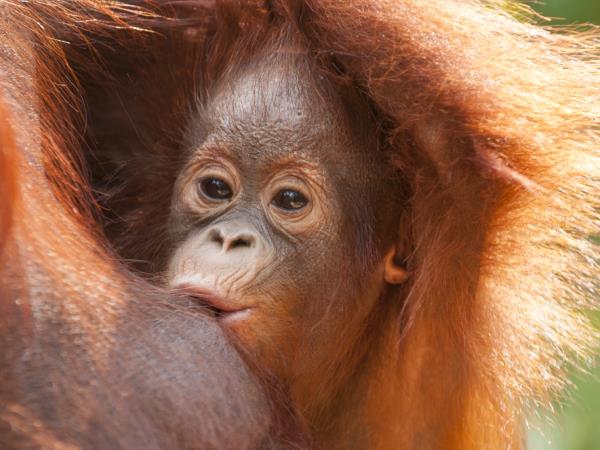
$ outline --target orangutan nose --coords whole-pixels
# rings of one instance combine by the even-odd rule
[[[221,226],[216,226],[208,230],[207,235],[207,240],[212,243],[217,244],[223,252],[227,252],[246,248],[249,249],[255,247],[258,239],[256,233],[250,230],[231,229]]]

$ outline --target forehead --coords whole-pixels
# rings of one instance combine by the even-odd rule
[[[311,72],[308,62],[299,57],[286,61],[270,60],[257,62],[234,74],[227,75],[214,87],[191,128],[196,131],[192,137],[196,147],[222,145],[246,158],[257,160],[283,158],[293,156],[320,161],[339,159],[340,152],[345,154],[345,159],[350,163],[349,153],[359,155],[355,147],[345,111],[340,98],[332,88],[327,88],[323,82]]]
[[[240,123],[257,126],[268,124],[272,126],[283,125],[290,127],[299,127],[306,126],[310,121],[315,127],[319,123],[313,120],[315,114],[331,116],[334,108],[326,108],[317,92],[317,87],[302,69],[306,69],[300,64],[288,65],[268,63],[247,68],[236,76],[219,84],[208,104],[213,115],[217,120],[216,124],[224,128],[230,127]]]

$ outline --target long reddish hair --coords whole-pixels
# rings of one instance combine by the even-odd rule
[[[537,19],[527,7],[506,1],[326,0],[251,2],[142,2],[154,12],[91,0],[52,5],[10,2],[10,11],[21,20],[43,45],[37,61],[39,72],[37,90],[42,108],[44,139],[42,156],[54,190],[86,226],[94,228],[93,207],[82,172],[76,130],[82,106],[77,100],[77,80],[63,47],[51,39],[54,33],[67,34],[84,46],[125,27],[132,36],[167,29],[193,38],[196,46],[206,45],[207,62],[238,45],[244,37],[258,29],[267,34],[273,23],[290,28],[302,41],[317,66],[335,82],[356,87],[370,102],[377,120],[377,132],[393,164],[408,185],[410,193],[397,235],[411,278],[399,295],[395,315],[383,338],[393,358],[386,360],[366,413],[367,424],[386,423],[394,430],[378,441],[379,448],[393,448],[432,427],[440,437],[435,442],[448,449],[517,448],[523,410],[528,400],[544,403],[564,387],[566,366],[587,359],[596,338],[584,312],[597,307],[599,269],[596,248],[588,237],[599,230],[600,151],[598,121],[600,114],[600,74],[597,31],[554,31],[533,24]],[[12,223],[25,220],[11,204],[24,177],[15,167],[9,129],[3,125],[1,205],[7,213],[0,224],[4,236]],[[36,28],[35,21],[65,25],[68,31]],[[35,243],[43,241],[44,229],[31,229]],[[68,79],[70,86],[55,82]]]

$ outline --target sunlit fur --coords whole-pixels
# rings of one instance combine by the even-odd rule
[[[300,38],[318,67],[333,81],[359,88],[373,105],[381,141],[411,189],[398,234],[410,277],[383,325],[371,372],[368,401],[342,414],[335,423],[317,423],[319,417],[307,417],[310,426],[322,432],[316,442],[324,448],[347,448],[344,433],[358,422],[373,434],[370,448],[521,449],[524,412],[530,401],[545,403],[564,387],[565,372],[571,363],[587,362],[595,337],[584,312],[597,306],[593,301],[599,286],[598,250],[588,237],[599,230],[600,149],[597,126],[600,115],[600,74],[597,31],[552,31],[531,24],[538,19],[526,8],[507,1],[318,0],[301,2],[217,2],[217,19],[222,46],[214,50],[217,59],[246,37],[268,35],[271,26],[288,27]],[[3,9],[17,15],[19,22],[3,19],[5,30],[25,25],[42,38],[46,66],[38,68],[49,81],[69,76],[59,43],[48,39],[54,31],[33,25],[35,16],[63,17],[62,22],[91,39],[115,26],[115,20],[125,20],[139,28],[177,28],[201,45],[205,30],[213,28],[212,2],[182,2],[184,23],[122,8],[107,14],[108,2],[72,1],[56,4],[9,2]],[[77,227],[92,226],[91,215],[82,213],[91,200],[80,192],[77,172],[66,149],[74,147],[78,123],[68,119],[77,91],[49,83],[36,90],[49,114],[44,115],[44,159],[56,190],[67,204],[79,208]],[[36,256],[45,267],[60,261],[60,245],[50,259],[40,252],[51,239],[51,229],[30,224],[25,217],[52,215],[41,206],[25,215],[19,206],[33,194],[23,189],[25,173],[3,165],[2,189],[20,200],[15,203],[1,199],[12,220],[12,232],[26,226],[29,240],[15,240],[16,244],[41,250]],[[332,394],[325,389],[309,401],[320,404]],[[91,20],[79,21],[85,9],[96,12]],[[15,158],[4,146],[3,161]],[[24,277],[15,285],[32,289]],[[14,286],[14,279],[2,278],[3,285]],[[97,264],[115,264],[108,257]],[[7,236],[9,223],[5,220],[3,234]],[[20,53],[19,41],[11,47]],[[170,8],[155,13],[172,14]]]

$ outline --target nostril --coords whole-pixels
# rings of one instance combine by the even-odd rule
[[[255,237],[251,234],[239,234],[241,235],[234,236],[229,239],[226,239],[224,246],[225,251],[230,250],[246,248],[250,248],[254,246],[255,241]]]
[[[251,247],[252,245],[252,241],[251,239],[243,238],[237,238],[232,241],[229,248],[233,249],[241,247]]]
[[[224,243],[224,239],[221,233],[218,229],[212,229],[209,234],[209,238],[210,242],[213,242],[218,244],[222,247]]]

